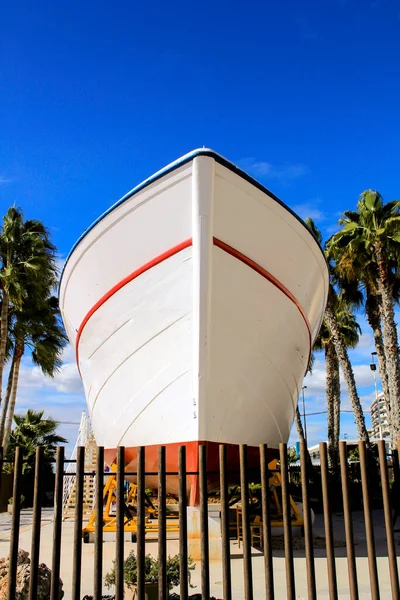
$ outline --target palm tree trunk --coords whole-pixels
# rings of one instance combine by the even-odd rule
[[[4,454],[6,453],[11,432],[15,409],[17,393],[20,365],[24,349],[24,344],[18,341],[16,344],[15,356],[16,354],[15,361],[12,379],[12,389],[6,424],[5,429],[3,440],[3,444]]]
[[[8,378],[8,382],[1,415],[0,430],[0,446],[4,436],[4,430],[7,413],[11,394],[12,389],[13,377],[14,368],[16,360],[16,355],[14,350],[12,362]]]
[[[335,447],[334,464],[334,468],[337,469],[339,464],[339,450],[340,428],[340,416],[341,394],[340,381],[339,364],[339,360],[335,351],[334,365],[333,370],[333,384],[335,392],[334,395],[334,441]]]
[[[382,302],[374,294],[369,293],[367,294],[366,309],[367,319],[373,332],[375,348],[377,353],[379,371],[385,402],[388,421],[391,437],[392,439],[390,404],[390,395],[388,378],[386,366],[386,358],[381,323],[381,315],[379,306]]]
[[[328,301],[325,313],[325,321],[331,333],[338,358],[340,366],[342,370],[347,387],[353,411],[359,439],[369,443],[369,438],[365,423],[365,419],[357,390],[354,374],[348,355],[346,347],[340,335],[340,331],[336,320],[331,302]]]
[[[300,442],[306,442],[304,432],[303,425],[302,425],[300,413],[298,405],[296,406],[295,417],[296,427]]]
[[[391,419],[391,429],[393,433],[392,444],[394,447],[400,439],[400,376],[399,349],[396,325],[394,314],[393,289],[389,277],[389,269],[384,250],[380,244],[376,244],[375,248],[379,277],[379,289],[381,297],[381,308],[382,326],[384,338],[384,344],[390,397]]]
[[[337,355],[333,341],[329,341],[325,346],[326,382],[327,417],[328,439],[328,455],[329,467],[334,470],[337,466],[337,456],[339,429],[337,412],[339,412],[339,423],[340,423],[340,396],[339,367]],[[338,396],[338,382],[339,384],[339,399]],[[339,411],[338,410],[338,402],[339,404]]]
[[[2,294],[1,310],[0,319],[0,406],[2,401],[2,390],[3,374],[5,362],[6,354],[6,350],[8,331],[8,322],[9,300],[7,294],[3,287]]]
[[[312,479],[314,471],[312,462],[307,445],[306,441],[303,427],[301,419],[300,412],[298,405],[296,407],[295,416],[296,428],[300,442],[305,443],[306,447],[307,466],[308,474]]]
[[[327,423],[328,445],[328,459],[329,467],[333,469],[334,457],[334,391],[332,383],[332,357],[335,353],[334,344],[331,342],[325,345],[325,355],[326,377],[326,392],[327,414]]]

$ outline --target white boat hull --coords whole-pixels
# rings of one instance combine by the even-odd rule
[[[326,304],[328,277],[324,256],[308,229],[293,213],[266,190],[216,154],[205,150],[190,154],[135,189],[97,221],[78,242],[65,265],[60,287],[60,305],[68,336],[75,348],[97,444],[113,450],[120,444],[128,448],[198,442],[257,445],[264,442],[273,448],[288,440],[299,392],[308,364],[312,344],[318,332]]]

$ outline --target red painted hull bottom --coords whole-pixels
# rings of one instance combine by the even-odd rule
[[[166,476],[167,493],[178,496],[179,483],[177,474],[178,470],[178,449],[181,445],[186,447],[186,469],[188,473],[198,472],[199,458],[199,445],[207,445],[207,470],[210,474],[208,476],[208,492],[219,488],[219,444],[215,442],[199,441],[195,441],[178,444],[166,444],[166,472],[175,474]],[[145,446],[145,472],[152,475],[146,475],[146,487],[157,490],[158,484],[158,446]],[[240,474],[239,445],[226,444],[227,452],[228,483],[231,485],[240,484]],[[260,482],[260,459],[258,447],[248,446],[247,451],[247,469],[249,481]],[[199,506],[199,478],[197,474],[187,475],[188,506]],[[137,468],[137,448],[125,447],[125,470],[133,475],[127,475],[126,479],[136,481],[135,473]],[[116,449],[105,449],[105,460],[110,465],[116,461]],[[278,457],[278,450],[268,449],[268,461]]]

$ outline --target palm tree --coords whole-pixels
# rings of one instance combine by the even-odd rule
[[[339,362],[347,387],[353,411],[359,439],[364,441],[369,442],[369,438],[365,423],[365,419],[358,393],[353,369],[349,358],[347,349],[348,345],[344,337],[341,332],[341,326],[337,316],[337,311],[340,311],[339,305],[340,301],[332,287],[330,291],[324,318],[327,326],[332,336],[332,339]],[[348,318],[352,323],[354,327],[359,327],[356,323],[355,316],[348,312]]]
[[[33,296],[32,302],[28,299],[24,303],[23,310],[14,312],[12,331],[13,345],[14,349],[12,364],[10,372],[11,383],[8,387],[0,427],[0,434],[3,446],[6,450],[10,438],[15,409],[21,360],[26,348],[30,349],[33,362],[40,367],[44,374],[53,377],[61,365],[61,355],[67,339],[64,330],[59,321],[59,314],[58,299],[52,296],[40,302]],[[5,422],[5,411],[8,406],[7,421]]]
[[[300,442],[306,442],[303,426],[301,420],[301,418],[299,408],[297,404],[295,414],[295,419],[296,427],[298,435]]]
[[[369,442],[369,437],[365,423],[365,419],[358,393],[353,370],[348,354],[346,344],[341,333],[341,327],[337,317],[337,311],[342,310],[342,305],[334,287],[334,275],[332,265],[330,265],[330,283],[327,304],[324,317],[325,323],[332,337],[332,340],[339,362],[347,387],[353,411],[359,439],[364,441]],[[321,233],[315,225],[312,219],[306,219],[306,223],[319,241],[322,239]]]
[[[0,405],[2,400],[2,386],[4,367],[6,360],[6,351],[8,332],[9,309],[14,306],[21,311],[24,302],[28,297],[27,286],[30,286],[30,293],[38,297],[46,297],[48,289],[56,283],[57,272],[55,258],[55,248],[51,242],[49,233],[41,222],[36,220],[30,220],[24,221],[22,211],[15,207],[11,207],[3,219],[3,225],[0,231],[0,278],[1,300],[0,327]]]
[[[338,448],[340,432],[340,382],[339,363],[331,333],[323,321],[319,334],[314,345],[314,351],[324,350],[325,357],[326,379],[327,426],[328,438],[328,453],[329,465],[331,469],[335,469],[337,466]]]
[[[314,342],[313,351],[317,351],[324,350],[325,356],[326,380],[327,423],[328,443],[328,457],[330,468],[335,468],[336,462],[335,457],[337,453],[340,431],[340,382],[339,363],[331,335],[324,321],[323,320],[318,336]],[[307,218],[306,223],[322,247],[322,235],[311,218]],[[314,353],[312,353],[310,363],[309,372],[312,373],[312,364],[314,361]]]
[[[342,229],[331,238],[330,245],[335,248],[340,258],[339,263],[352,263],[356,257],[362,257],[365,265],[376,266],[378,290],[376,297],[380,307],[389,390],[391,413],[391,420],[394,443],[400,440],[400,371],[398,338],[394,314],[394,270],[397,266],[400,250],[400,201],[394,201],[384,204],[382,197],[379,193],[373,190],[367,190],[361,194],[357,207],[357,212],[346,211],[340,221]]]
[[[11,397],[13,386],[14,376],[14,372],[17,360],[16,357],[16,353],[13,351],[11,366],[9,371],[6,392],[4,399],[3,407],[1,412],[0,425],[0,443],[2,446],[2,439],[3,441],[5,423],[7,415]]]
[[[391,439],[394,439],[392,428],[390,393],[389,382],[387,373],[385,349],[381,323],[381,318],[378,294],[370,293],[367,288],[367,292],[365,304],[365,310],[368,322],[373,332],[375,349],[377,353],[379,372],[383,390],[386,408],[389,427]]]
[[[15,427],[11,434],[5,460],[10,461],[11,469],[14,461],[15,451],[17,446],[22,447],[24,456],[23,469],[23,474],[28,474],[33,473],[34,469],[36,448],[41,445],[44,449],[44,468],[52,471],[52,461],[54,461],[56,449],[57,445],[68,441],[63,437],[55,433],[59,423],[50,417],[43,419],[44,411],[36,411],[29,409],[24,415],[14,415]]]
[[[391,430],[390,397],[389,383],[387,374],[384,341],[382,332],[380,307],[381,303],[380,294],[378,287],[378,275],[376,262],[366,261],[362,254],[348,256],[346,250],[336,245],[329,239],[328,244],[328,257],[335,261],[334,269],[341,291],[349,305],[355,308],[364,307],[366,316],[373,333],[375,347],[377,354],[380,378],[382,383],[390,430]],[[399,304],[400,294],[400,280],[398,270],[394,268],[390,270],[393,277],[393,301]],[[392,430],[390,439],[394,439]]]

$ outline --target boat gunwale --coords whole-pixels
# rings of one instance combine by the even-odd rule
[[[239,167],[211,149],[202,148],[194,150],[166,166],[149,177],[136,186],[123,196],[93,221],[91,225],[87,227],[74,244],[68,254],[60,275],[58,290],[59,295],[65,270],[72,255],[83,240],[97,224],[122,204],[133,196],[164,176],[189,163],[197,157],[202,156],[212,158],[218,163],[225,167],[267,195],[293,216],[307,231],[315,242],[323,258],[325,265],[328,270],[328,263],[323,250],[315,235],[299,215],[298,215],[288,206],[267,188],[254,178]]]

